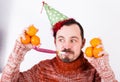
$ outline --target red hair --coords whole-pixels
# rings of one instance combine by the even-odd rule
[[[54,24],[52,29],[53,31],[53,35],[55,39],[56,35],[56,34],[59,29],[61,29],[62,26],[65,25],[77,24],[79,27],[81,31],[81,35],[83,39],[84,37],[84,32],[82,26],[79,24],[81,23],[79,23],[75,20],[72,18],[68,18],[70,19],[66,19],[62,21],[57,22],[55,25]]]
[[[68,18],[70,19],[66,19],[62,21],[57,22],[55,25],[54,24],[52,29],[53,31],[53,36],[55,37],[58,30],[64,25],[66,25],[64,24],[71,20],[75,20],[72,18]]]

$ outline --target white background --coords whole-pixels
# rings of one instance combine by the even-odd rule
[[[95,37],[99,37],[102,39],[104,46],[106,50],[109,54],[109,61],[112,68],[116,76],[116,78],[119,82],[120,80],[120,66],[119,62],[120,54],[120,31],[120,8],[120,1],[118,0],[43,0],[46,2],[51,6],[57,10],[63,13],[69,17],[75,18],[76,20],[80,22],[83,27],[85,31],[86,44],[85,47],[89,45],[89,42],[91,38]],[[5,44],[1,47],[5,49],[2,49],[2,56],[5,57],[1,59],[4,60],[3,65],[4,66],[5,65],[9,55],[11,52],[14,46],[15,41],[19,36],[24,28],[32,24],[34,24],[39,30],[38,35],[40,36],[41,40],[41,47],[43,48],[52,49],[54,50],[55,49],[54,45],[53,40],[50,23],[48,19],[44,9],[43,10],[41,14],[42,6],[42,0],[11,0],[12,2],[4,0],[6,1],[4,4],[3,8],[7,7],[8,11],[9,9],[9,14],[5,15],[4,20],[5,25],[7,24],[6,28],[1,28],[5,30],[4,35],[5,40],[1,43]],[[42,60],[54,57],[55,55],[56,54],[51,54],[41,53],[34,50],[31,50],[31,51],[27,53],[24,60],[21,65],[21,72],[30,68],[35,64]],[[1,38],[0,40],[1,42]]]

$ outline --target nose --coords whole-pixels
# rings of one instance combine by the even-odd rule
[[[70,49],[72,46],[72,44],[68,41],[64,43],[64,48],[66,49]]]

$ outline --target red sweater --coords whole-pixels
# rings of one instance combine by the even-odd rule
[[[38,64],[34,66],[34,67],[27,71],[19,74],[19,77],[18,82],[101,82],[101,79],[98,74],[94,67],[83,57],[83,54],[81,54],[81,55],[76,61],[69,63],[65,63],[61,61],[58,57],[53,58],[52,60],[48,60],[42,61]]]

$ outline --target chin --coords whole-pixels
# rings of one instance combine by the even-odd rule
[[[69,62],[75,61],[70,59],[71,58],[65,57],[67,58],[63,58],[62,61],[66,63],[71,63]]]

